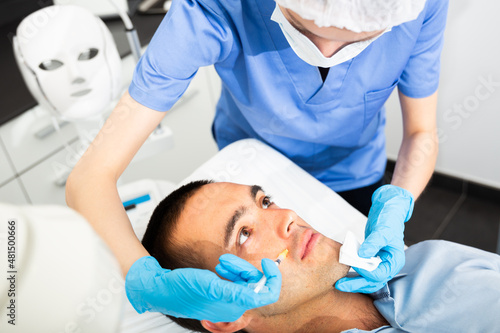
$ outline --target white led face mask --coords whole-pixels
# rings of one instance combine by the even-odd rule
[[[26,17],[19,26],[14,41],[14,48],[16,59],[29,90],[42,107],[54,113],[63,119],[74,120],[89,118],[100,114],[121,91],[121,61],[115,43],[109,30],[100,19],[84,8],[70,5],[46,7]]]
[[[382,34],[368,40],[350,44],[346,46],[329,58],[325,57],[313,42],[294,27],[290,23],[283,14],[277,3],[271,18],[274,22],[278,23],[290,46],[299,57],[307,63],[313,66],[328,68],[332,67],[347,61],[357,56],[373,42],[385,33],[391,30],[390,28],[386,29]]]

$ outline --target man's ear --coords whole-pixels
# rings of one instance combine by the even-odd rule
[[[252,317],[246,313],[237,320],[233,322],[220,322],[214,323],[210,321],[206,320],[201,321],[202,326],[209,331],[215,333],[228,333],[237,331],[243,329],[248,326],[252,319]]]

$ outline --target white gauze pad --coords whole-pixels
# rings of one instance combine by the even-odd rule
[[[368,271],[372,271],[376,269],[382,260],[378,257],[366,258],[362,258],[358,256],[358,252],[361,245],[356,239],[355,235],[350,231],[348,231],[345,237],[344,242],[340,249],[339,260],[340,263],[354,267],[360,268]]]

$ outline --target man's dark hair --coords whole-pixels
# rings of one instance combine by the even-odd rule
[[[151,256],[155,257],[161,266],[166,269],[189,268],[202,268],[201,258],[197,258],[194,254],[188,247],[175,243],[173,236],[180,216],[188,200],[203,186],[214,182],[209,180],[199,180],[184,185],[174,191],[158,204],[151,217],[143,239],[142,243]],[[179,318],[167,315],[174,322],[187,329],[199,332],[209,332],[204,328],[199,320],[184,318]],[[246,332],[242,330],[237,332]]]

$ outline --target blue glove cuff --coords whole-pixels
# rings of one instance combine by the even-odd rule
[[[125,289],[128,300],[137,312],[141,314],[152,309],[150,305],[146,303],[142,296],[143,294],[150,284],[150,280],[154,278],[158,270],[162,270],[162,268],[154,257],[150,256],[144,256],[135,261],[127,273],[125,280]]]
[[[413,212],[414,206],[414,198],[412,194],[407,190],[403,188],[393,185],[387,184],[389,185],[384,185],[380,187],[373,193],[372,198],[372,203],[379,201],[380,202],[387,202],[396,197],[404,200],[408,205],[407,210],[407,214],[404,220],[406,223],[411,217]]]

